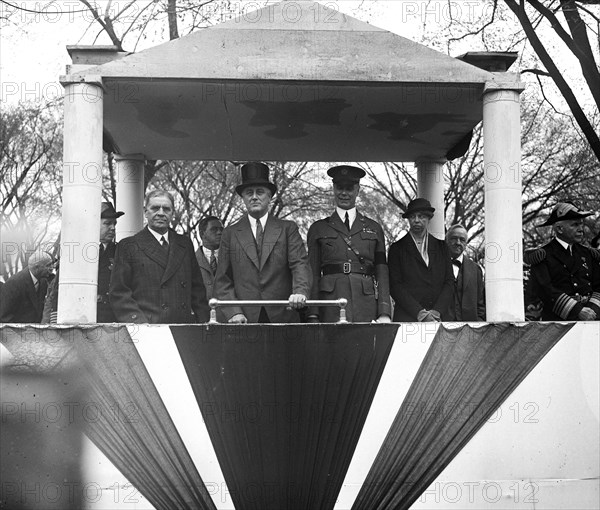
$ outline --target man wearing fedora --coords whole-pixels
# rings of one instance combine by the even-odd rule
[[[391,297],[395,300],[394,321],[409,322],[417,322],[451,320],[448,314],[453,301],[454,277],[448,248],[445,242],[434,237],[428,231],[428,226],[435,210],[427,199],[417,198],[409,203],[403,217],[409,220],[409,233],[391,245],[388,258]]]
[[[582,211],[572,204],[567,202],[557,204],[553,209],[547,221],[540,226],[553,226],[554,239],[540,249],[527,253],[527,262],[531,264],[530,278],[536,293],[543,302],[542,320],[554,321],[558,320],[591,321],[600,319],[600,267],[597,262],[598,253],[580,244],[584,238],[584,229],[583,218],[594,214],[589,211]]]
[[[215,298],[222,300],[288,300],[290,306],[280,307],[228,307],[222,309],[226,318],[230,323],[288,323],[300,321],[297,310],[303,308],[310,291],[311,278],[306,251],[295,222],[274,218],[268,211],[270,202],[277,189],[269,180],[269,167],[262,162],[248,162],[241,167],[242,183],[235,188],[243,201],[247,212],[239,221],[225,228],[222,235],[214,291]]]
[[[309,259],[313,275],[311,299],[332,299],[345,298],[349,301],[346,309],[348,322],[391,322],[391,307],[389,289],[389,280],[383,231],[378,223],[357,212],[356,201],[360,187],[360,179],[366,174],[361,168],[345,165],[329,168],[327,173],[332,178],[336,210],[331,216],[313,223],[308,232],[308,245]],[[339,318],[339,310],[333,307],[309,308],[308,319],[312,322],[337,322]]]
[[[209,312],[204,284],[191,240],[186,236],[177,233],[170,227],[174,212],[174,200],[172,195],[164,190],[157,189],[149,192],[145,197],[144,212],[147,224],[141,231],[120,241],[116,247],[114,268],[111,276],[109,296],[112,309],[119,322],[162,324],[208,322]]]
[[[97,323],[117,322],[109,302],[109,284],[114,261],[116,247],[115,240],[115,231],[117,220],[124,212],[117,212],[111,203],[103,201],[101,205],[100,228],[100,236],[98,250],[98,276],[97,299]],[[43,322],[56,323],[58,298],[59,276],[58,272],[50,285],[44,306]]]

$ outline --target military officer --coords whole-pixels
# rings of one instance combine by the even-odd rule
[[[390,322],[391,312],[389,289],[389,279],[383,230],[378,223],[357,212],[355,203],[360,189],[360,179],[366,174],[361,168],[345,165],[330,168],[327,173],[332,178],[336,211],[329,217],[315,222],[310,228],[308,234],[308,245],[309,259],[313,276],[311,299],[332,299],[345,298],[349,301],[346,309],[348,322]],[[312,322],[337,322],[340,312],[334,307],[311,307],[308,312],[308,320]]]
[[[597,320],[600,316],[600,268],[595,259],[599,256],[596,252],[580,244],[584,237],[583,218],[592,215],[592,212],[579,210],[576,206],[570,203],[558,203],[553,209],[549,218],[542,226],[553,226],[555,236],[553,240],[538,250],[528,253],[528,261],[532,265],[530,277],[539,296],[543,303],[542,320],[582,320],[586,321]]]

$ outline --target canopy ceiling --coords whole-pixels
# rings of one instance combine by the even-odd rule
[[[73,65],[61,82],[102,81],[104,88],[104,128],[106,141],[120,154],[142,154],[149,159],[229,160],[400,161],[443,158],[482,120],[482,93],[485,83],[494,81],[494,74],[310,1],[282,2],[147,50],[96,66]]]

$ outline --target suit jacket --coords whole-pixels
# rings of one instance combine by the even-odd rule
[[[3,286],[0,298],[0,322],[7,323],[39,323],[41,322],[45,296],[48,284],[46,279],[40,279],[38,291],[36,292],[31,275],[28,268],[25,268],[8,279]]]
[[[169,231],[169,250],[167,254],[146,227],[133,236],[124,239],[118,243],[110,283],[109,297],[111,306],[118,322],[151,323],[183,323],[206,322],[209,317],[206,293],[192,244],[189,238],[178,234],[172,230]]]
[[[116,249],[116,243],[108,243],[106,249],[99,252],[98,269],[97,308],[96,323],[105,323],[118,322],[109,303],[109,287]],[[59,283],[60,283],[58,270],[56,276],[49,285],[44,305],[42,323],[57,323],[57,310]]]
[[[465,255],[454,285],[454,298],[448,314],[448,320],[459,321],[485,321],[485,311],[484,288],[483,273],[480,267]]]
[[[207,299],[213,298],[214,286],[214,282],[215,276],[212,272],[209,261],[205,255],[202,246],[196,251],[195,256],[200,268],[201,273],[203,281],[206,291]]]
[[[378,223],[358,213],[349,233],[336,212],[328,218],[313,223],[308,232],[308,250],[313,279],[311,299],[336,299],[344,297],[349,300],[346,309],[348,322],[370,322],[382,314],[391,315],[391,306],[389,290],[389,279],[383,231]],[[374,266],[375,274],[371,276],[355,273],[338,273],[322,275],[322,268],[329,264],[338,264],[348,262],[361,264],[360,255],[365,264]],[[309,314],[317,314],[322,322],[338,322],[340,312],[334,307],[309,308]],[[348,245],[344,239],[349,239],[351,245],[359,255],[348,249]]]
[[[591,250],[577,243],[572,244],[572,257],[555,238],[540,250],[542,254],[532,264],[530,276],[534,291],[543,302],[542,320],[554,321],[559,320],[578,320],[578,314],[585,305],[595,310],[600,318],[600,267],[594,259]]]
[[[222,235],[214,292],[216,297],[221,300],[287,300],[291,294],[299,293],[308,297],[310,293],[311,277],[306,250],[295,223],[291,221],[282,220],[269,215],[264,230],[261,261],[258,260],[256,245],[248,217],[244,215],[238,222],[225,228]],[[300,322],[298,313],[285,307],[265,307],[269,320],[274,323]],[[250,322],[258,322],[260,307],[228,307],[222,309],[227,320],[237,313],[243,313]]]
[[[394,321],[409,322],[416,322],[418,313],[421,309],[436,310],[441,314],[442,320],[449,320],[448,311],[453,298],[454,280],[449,253],[446,243],[428,234],[428,244],[429,266],[426,265],[411,236],[407,233],[404,237],[392,244],[389,251],[388,262],[390,277],[390,293],[395,302]]]

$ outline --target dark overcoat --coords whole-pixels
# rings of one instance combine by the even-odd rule
[[[183,323],[206,322],[209,317],[206,293],[192,243],[190,239],[171,230],[169,232],[169,249],[167,253],[146,227],[133,236],[121,240],[117,246],[111,278],[109,296],[111,306],[118,322],[149,323]]]
[[[28,268],[25,268],[8,279],[2,287],[0,298],[0,322],[7,323],[40,323],[42,319],[43,306],[48,284],[47,280],[43,278],[39,280],[39,286],[37,292],[34,286],[32,278]]]
[[[394,321],[407,322],[416,322],[418,313],[422,309],[439,311],[443,320],[449,320],[448,311],[453,299],[454,278],[451,265],[449,252],[446,243],[428,233],[428,247],[429,265],[426,265],[411,236],[407,233],[404,237],[392,244],[389,251],[388,262],[390,277],[390,293],[395,302],[394,315]]]
[[[260,262],[248,216],[244,215],[238,222],[225,228],[222,235],[214,291],[215,296],[221,300],[287,300],[291,294],[302,294],[309,298],[311,278],[306,250],[296,224],[292,221],[282,220],[269,215],[264,230],[262,252]],[[271,323],[288,323],[300,321],[298,313],[285,307],[264,307]],[[227,320],[239,313],[243,313],[249,322],[258,323],[260,307],[228,307],[222,309]]]
[[[345,298],[349,301],[346,309],[348,322],[369,322],[384,314],[391,315],[391,306],[389,288],[389,279],[383,230],[378,223],[358,213],[349,232],[336,212],[329,217],[313,223],[308,232],[308,250],[313,279],[311,299],[332,299]],[[359,264],[363,267],[373,266],[375,275],[368,275],[357,273],[342,273],[323,274],[322,269],[331,264],[341,264],[346,262]],[[321,322],[337,322],[339,318],[339,309],[334,307],[309,308],[309,315],[318,315]]]

